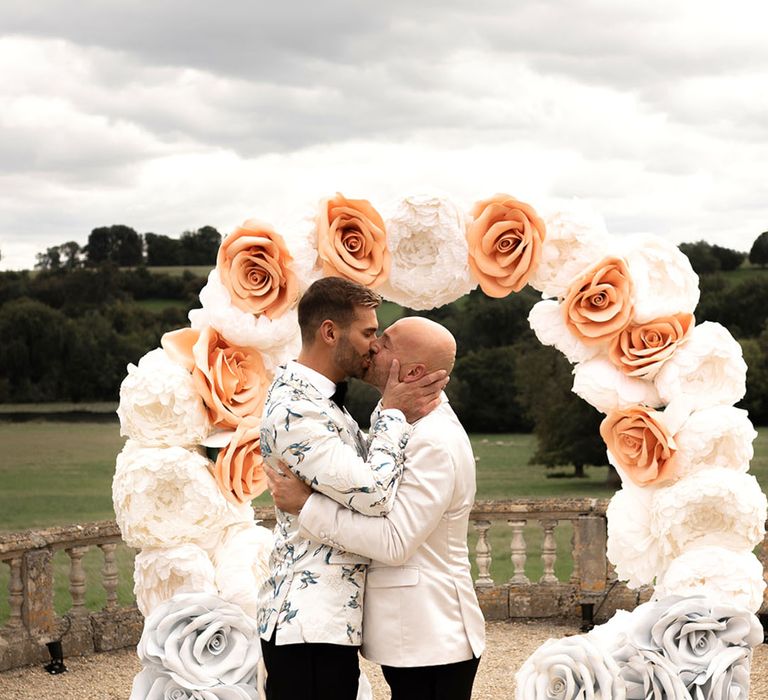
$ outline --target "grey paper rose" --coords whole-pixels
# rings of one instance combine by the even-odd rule
[[[217,686],[209,689],[193,690],[182,687],[163,670],[154,666],[149,666],[139,673],[134,679],[130,700],[258,700],[258,694],[255,687],[244,684],[239,684],[235,686]]]
[[[637,649],[627,645],[613,656],[620,666],[620,674],[626,685],[626,700],[690,700],[691,696],[685,685],[678,675],[678,670],[669,660],[656,651]]]
[[[244,613],[239,606],[229,603],[216,596],[203,593],[184,593],[175,596],[157,607],[146,620],[143,633],[137,649],[140,660],[146,665],[156,665],[166,670],[171,678],[184,688],[192,690],[207,689],[222,685],[252,684],[256,676],[260,653],[260,643],[256,623]]]
[[[691,696],[697,700],[701,699],[708,700],[748,700],[749,694],[751,650],[741,647],[732,647],[717,657],[710,665],[705,676],[698,679],[690,688]]]

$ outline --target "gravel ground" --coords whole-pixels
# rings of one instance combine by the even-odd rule
[[[40,667],[29,667],[0,673],[0,700],[124,700],[128,698],[133,677],[141,668],[133,649],[121,651],[98,654],[87,657],[65,659],[69,672],[58,676],[50,676]],[[480,664],[473,695],[473,700],[505,700],[514,696],[514,671],[530,653],[549,637],[561,637],[578,631],[575,625],[533,621],[528,623],[492,622],[487,624],[487,648]],[[761,645],[754,651],[750,700],[766,700],[768,696],[768,645]],[[363,667],[373,687],[375,700],[388,700],[390,696],[378,666],[363,661]]]

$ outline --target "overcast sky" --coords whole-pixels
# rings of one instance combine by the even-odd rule
[[[474,200],[502,190],[545,211],[574,196],[593,202],[613,233],[652,232],[678,242],[702,239],[744,250],[768,227],[768,8],[766,0],[690,1],[664,0],[507,0],[269,1],[196,2],[189,0],[1,0],[0,11],[0,269],[33,267],[36,253],[72,239],[84,245],[92,228],[117,223],[172,236],[210,223],[224,233],[248,217],[278,222],[303,213],[317,198],[337,191],[381,205],[405,194],[443,194],[468,208]]]

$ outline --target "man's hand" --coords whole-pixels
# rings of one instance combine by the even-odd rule
[[[286,465],[281,472],[277,472],[264,462],[264,468],[270,493],[276,506],[286,513],[297,515],[311,494],[313,490],[298,478]]]
[[[412,423],[426,415],[440,404],[440,394],[449,381],[448,375],[445,370],[437,370],[412,381],[399,381],[399,374],[400,365],[398,359],[393,359],[391,366],[387,383],[382,394],[381,405],[383,409],[396,408],[403,412],[408,423]]]

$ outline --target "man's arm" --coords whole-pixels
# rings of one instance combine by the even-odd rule
[[[454,463],[446,449],[433,441],[413,439],[409,445],[406,467],[392,510],[385,517],[368,517],[343,508],[329,498],[317,493],[310,494],[304,485],[269,474],[270,488],[279,507],[285,506],[294,512],[301,509],[299,517],[300,533],[303,537],[366,556],[389,565],[399,565],[408,560],[436,527],[449,504],[454,486]]]

